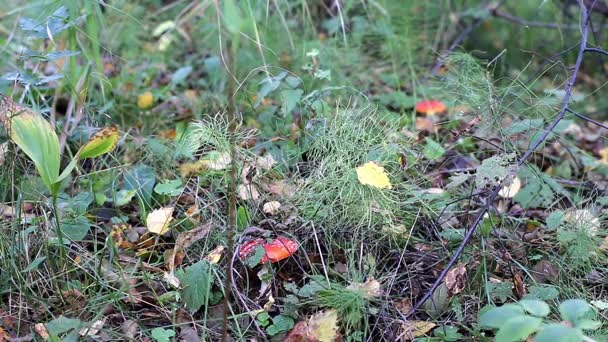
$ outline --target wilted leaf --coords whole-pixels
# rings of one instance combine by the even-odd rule
[[[499,196],[503,198],[512,198],[518,193],[521,188],[522,184],[520,179],[516,176],[511,182],[511,184],[503,187],[498,193]]]
[[[356,168],[356,171],[359,182],[364,185],[368,185],[376,188],[383,189],[391,189],[392,185],[383,167],[374,162],[368,162],[363,165]]]
[[[259,199],[260,195],[260,194],[256,188],[253,184],[241,184],[237,187],[237,191],[240,198],[244,200],[255,200]]]
[[[223,245],[219,245],[207,255],[206,260],[211,264],[217,264],[221,258],[222,255],[225,248]]]
[[[265,203],[263,206],[263,212],[267,214],[274,215],[276,214],[281,206],[281,203],[277,201],[272,201]]]
[[[419,337],[423,336],[430,332],[434,327],[435,329],[436,324],[432,322],[422,321],[407,321],[402,324],[403,333],[401,335],[404,341],[412,341]]]
[[[351,290],[362,291],[367,298],[377,297],[381,295],[380,283],[372,277],[364,283],[352,283],[346,287]]]
[[[334,309],[330,310],[324,311],[318,313],[314,315],[307,321],[308,329],[308,336],[317,340],[320,342],[330,342],[335,341],[338,336],[338,325],[337,327],[338,318],[337,311]]]
[[[165,208],[157,209],[151,212],[147,216],[146,223],[147,229],[151,232],[159,235],[163,235],[168,232],[170,227],[169,224],[173,218],[172,217],[174,207],[167,207]]]
[[[110,152],[115,149],[119,139],[119,134],[117,126],[111,126],[101,130],[91,137],[87,143],[79,149],[79,156],[82,158],[93,158],[104,154]]]
[[[459,264],[452,268],[447,274],[445,278],[445,284],[449,291],[450,295],[455,295],[459,293],[464,289],[465,285],[466,268],[463,263],[459,263]]]

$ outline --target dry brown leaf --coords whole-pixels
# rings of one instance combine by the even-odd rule
[[[0,342],[8,342],[10,338],[9,334],[1,327],[0,328]]]
[[[42,323],[38,323],[34,325],[34,330],[38,336],[39,335],[44,341],[47,341],[50,337],[45,325]]]
[[[460,263],[448,271],[445,278],[445,283],[450,295],[455,295],[459,293],[463,290],[465,286],[466,274],[466,269],[465,264]]]
[[[85,327],[80,330],[79,333],[80,336],[93,336],[98,334],[99,332],[103,327],[105,323],[105,317],[104,319],[95,321],[90,327]]]
[[[361,291],[365,294],[367,298],[377,297],[381,295],[381,290],[380,283],[372,277],[364,283],[352,283],[346,287],[349,289],[357,291]]]
[[[139,328],[137,322],[133,320],[125,320],[121,326],[121,331],[125,336],[125,338],[130,340],[134,339],[136,334],[137,334]]]
[[[270,215],[274,215],[278,212],[280,207],[281,207],[281,203],[277,201],[272,201],[265,203],[263,206],[263,212]]]
[[[260,196],[260,194],[256,188],[253,184],[248,184],[246,185],[242,184],[237,187],[237,191],[239,196],[242,200],[258,200]]]

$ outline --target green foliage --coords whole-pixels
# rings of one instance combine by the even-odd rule
[[[151,336],[155,341],[160,342],[169,342],[174,335],[175,337],[175,331],[171,329],[165,329],[158,327],[159,328],[154,328],[151,332]]]
[[[176,275],[180,281],[182,288],[181,294],[187,309],[191,312],[197,312],[202,306],[207,304],[209,300],[210,290],[212,284],[211,269],[211,265],[206,260],[202,260],[182,270],[177,270]]]
[[[482,329],[498,329],[495,336],[496,342],[507,342],[523,340],[534,334],[534,341],[543,341],[560,342],[581,341],[583,337],[583,331],[597,329],[602,323],[593,320],[594,314],[590,306],[586,301],[579,299],[572,299],[562,302],[559,307],[561,318],[569,324],[559,324],[546,320],[550,313],[549,305],[543,301],[525,299],[515,304],[508,304],[498,307],[485,307],[480,312],[478,323]]]

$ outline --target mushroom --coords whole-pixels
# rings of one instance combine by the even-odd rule
[[[262,246],[264,248],[265,254],[260,261],[262,263],[269,261],[273,263],[287,258],[296,252],[298,248],[297,242],[285,237],[279,237],[272,241],[265,243],[263,239],[257,239],[251,240],[242,245],[239,250],[239,258],[242,260],[246,259],[258,246]]]
[[[446,111],[447,109],[446,105],[440,101],[436,100],[427,100],[416,103],[415,108],[416,112],[430,116],[442,113]]]

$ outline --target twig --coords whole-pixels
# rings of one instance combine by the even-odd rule
[[[510,22],[518,24],[522,26],[531,27],[545,28],[552,29],[567,29],[572,30],[581,28],[580,26],[575,24],[563,24],[544,22],[534,21],[530,21],[512,14],[496,9],[490,12],[494,17],[506,20]]]
[[[588,36],[589,18],[587,9],[581,0],[578,0],[582,18],[582,30],[580,42],[580,46],[576,61],[569,79],[564,89],[565,93],[560,110],[554,120],[545,129],[542,135],[538,137],[530,147],[518,161],[517,166],[512,173],[513,175],[521,167],[534,152],[547,138],[560,121],[563,119],[567,111],[572,95],[573,88],[580,68],[587,45]],[[425,294],[412,308],[412,309],[402,317],[406,320],[418,310],[433,294],[462,253],[464,249],[471,239],[474,233],[481,222],[484,215],[495,200],[505,181],[510,177],[505,177],[505,179],[495,186],[486,200],[486,204],[482,207],[454,254],[430,288]]]
[[[569,108],[565,109],[569,112],[582,119],[585,121],[589,122],[605,129],[608,129],[608,126],[605,125],[599,122],[584,115],[572,110]]]
[[[585,52],[593,52],[601,54],[606,55],[608,56],[608,51],[604,50],[600,48],[587,48],[586,47]]]

